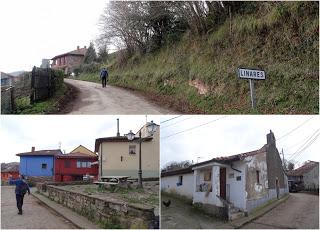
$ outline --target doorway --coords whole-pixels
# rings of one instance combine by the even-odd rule
[[[220,197],[224,199],[225,201],[226,199],[226,168],[220,168]]]
[[[280,189],[278,177],[276,177],[276,182],[275,180],[276,187],[276,191],[277,199],[279,199],[280,191],[279,192]]]

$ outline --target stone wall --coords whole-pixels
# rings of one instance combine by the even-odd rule
[[[31,93],[31,74],[29,73],[25,73],[23,76],[19,77],[19,79],[13,82],[13,85],[15,88],[14,98],[29,97]]]
[[[46,187],[47,193],[49,198],[65,206],[86,217],[90,220],[96,222],[105,223],[109,223],[119,225],[123,228],[155,228],[154,224],[156,219],[153,208],[147,208],[141,205],[137,204],[129,204],[120,202],[113,200],[103,199],[99,197],[95,197],[94,195],[87,195],[73,191],[69,191],[59,187],[59,186],[48,185]]]
[[[11,114],[14,110],[14,87],[9,87],[7,88],[1,87],[1,113],[4,114]]]
[[[278,181],[279,187],[280,188],[286,188],[285,175],[282,166],[282,162],[278,151],[276,145],[276,141],[273,133],[270,130],[270,132],[267,136],[267,161],[268,181],[268,188],[271,189],[276,189],[276,181]]]

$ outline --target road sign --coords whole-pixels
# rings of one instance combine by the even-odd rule
[[[262,80],[264,80],[266,79],[266,75],[264,70],[250,69],[242,68],[238,68],[238,77],[244,79]]]
[[[241,79],[249,79],[250,91],[251,102],[252,108],[255,108],[256,104],[256,100],[254,90],[254,84],[253,80],[264,80],[266,79],[266,75],[264,70],[253,69],[239,68],[238,69],[238,77]]]

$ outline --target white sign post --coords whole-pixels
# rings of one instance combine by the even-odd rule
[[[254,90],[254,84],[253,80],[264,80],[266,79],[266,75],[264,70],[250,69],[242,68],[238,68],[238,77],[241,79],[249,79],[250,90],[251,102],[252,108],[255,108],[256,104],[256,102]]]

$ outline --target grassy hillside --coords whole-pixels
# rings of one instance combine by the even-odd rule
[[[306,114],[319,112],[319,23],[318,9],[313,4],[306,2],[284,2],[273,6],[261,4],[261,9],[254,14],[240,15],[234,15],[231,21],[231,32],[229,20],[205,36],[199,37],[187,32],[180,40],[159,50],[155,53],[143,55],[136,55],[121,63],[115,58],[108,64],[110,72],[110,84],[139,90],[151,95],[156,95],[182,112],[219,113],[257,113]],[[252,111],[250,101],[249,84],[247,80],[241,80],[237,78],[237,67],[260,68],[266,71],[267,77],[266,81],[255,81],[257,104],[256,110]],[[81,78],[88,80],[97,79],[97,73],[93,74],[82,74]]]

